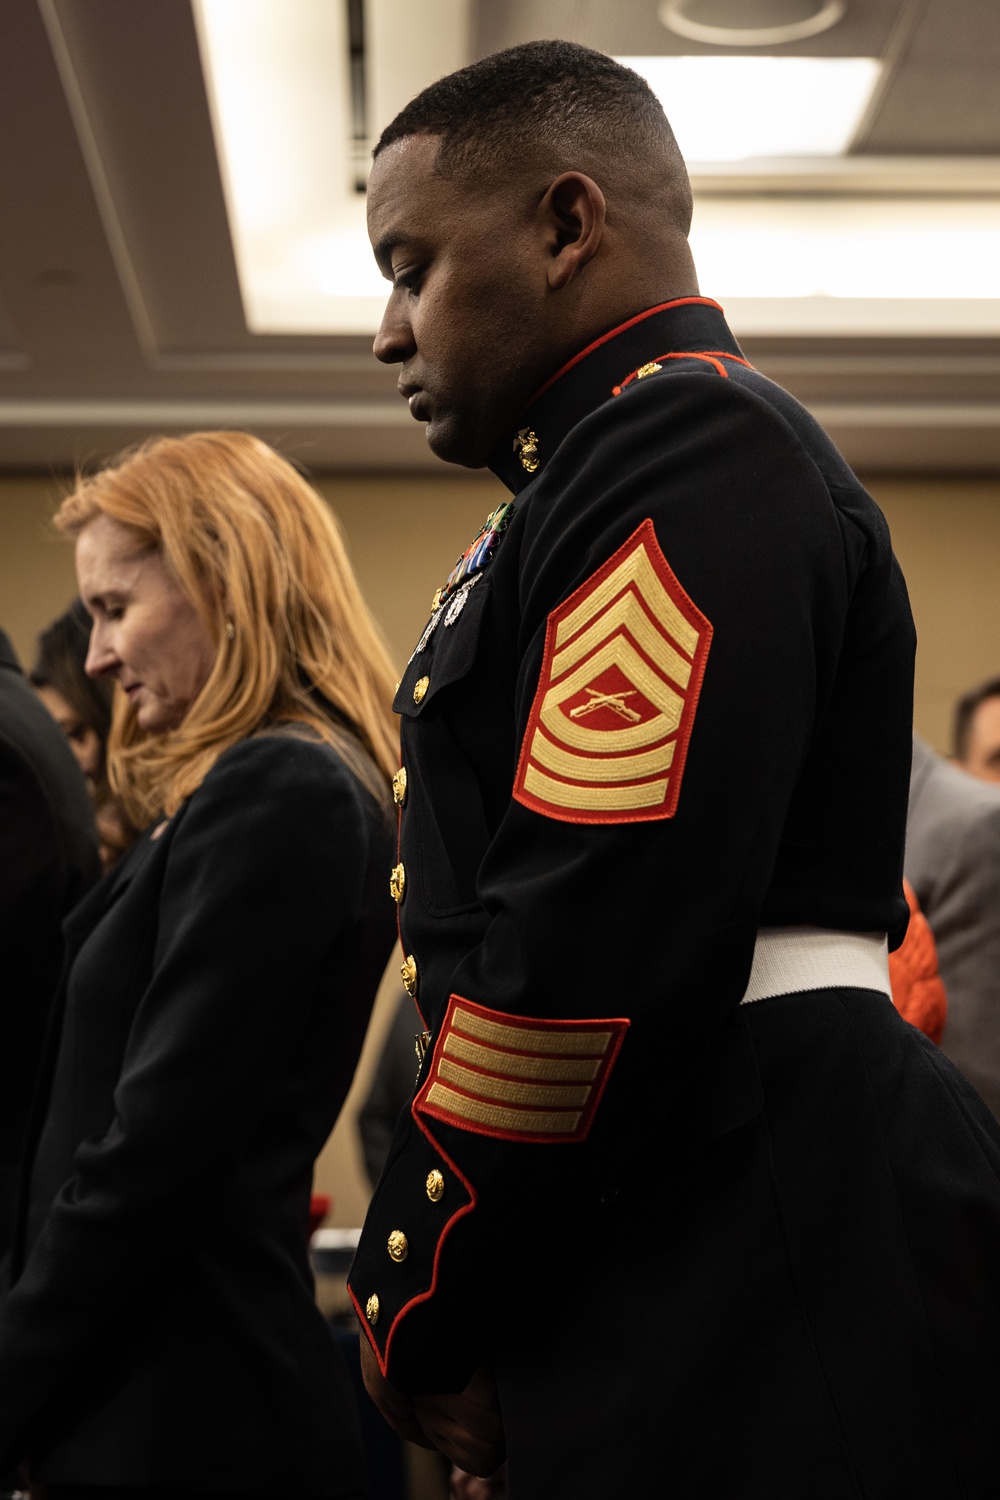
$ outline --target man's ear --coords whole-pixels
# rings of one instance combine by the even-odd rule
[[[563,174],[553,181],[539,205],[538,213],[544,224],[550,252],[547,276],[550,289],[559,290],[570,282],[595,255],[603,238],[606,214],[605,198],[597,183],[583,173],[572,171]]]

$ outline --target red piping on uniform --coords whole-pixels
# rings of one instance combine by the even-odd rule
[[[432,1297],[438,1284],[439,1264],[444,1243],[454,1226],[460,1219],[473,1211],[478,1202],[478,1196],[473,1186],[434,1137],[411,1105],[411,1113],[418,1127],[431,1145],[461,1182],[470,1196],[470,1201],[458,1209],[445,1224],[437,1243],[429,1288],[410,1299],[399,1311],[390,1326],[386,1341],[384,1359],[381,1354],[362,1307],[350,1286],[348,1290],[362,1326],[368,1337],[382,1374],[388,1379],[388,1366],[391,1343],[398,1324],[409,1310]]]
[[[523,410],[527,409],[556,383],[567,372],[595,350],[630,328],[659,313],[675,307],[687,305],[702,305],[714,308],[724,314],[722,307],[714,300],[697,296],[693,296],[672,300],[653,307],[624,322],[595,340],[574,356],[547,380],[531,398]]]
[[[720,361],[726,359],[739,363],[749,369],[754,368],[746,359],[724,351],[676,351],[658,355],[647,363],[652,364],[671,359],[696,359],[712,364],[718,374],[728,379],[728,373]],[[637,378],[642,365],[632,372],[611,390],[613,395],[620,395],[624,388]]]

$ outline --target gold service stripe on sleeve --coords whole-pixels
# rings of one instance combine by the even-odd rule
[[[524,776],[524,787],[539,799],[552,805],[578,810],[621,810],[660,805],[665,800],[668,778],[628,786],[594,787],[557,782],[529,763]]]
[[[486,1043],[530,1053],[569,1056],[580,1055],[604,1057],[612,1037],[610,1030],[595,1031],[572,1029],[537,1029],[529,1027],[518,1027],[492,1021],[458,1005],[453,1013],[450,1025],[470,1036]]]
[[[532,759],[559,775],[591,782],[635,780],[644,776],[653,775],[670,769],[677,740],[672,740],[649,752],[627,756],[610,756],[602,758],[565,751],[554,744],[540,729],[536,729],[532,739],[530,754]]]
[[[550,1082],[590,1082],[597,1076],[601,1066],[601,1058],[562,1058],[526,1056],[481,1045],[455,1031],[450,1031],[445,1035],[442,1047],[443,1052],[472,1065],[510,1076]]]
[[[467,1097],[436,1081],[429,1088],[426,1103],[448,1112],[456,1118],[497,1130],[530,1134],[572,1134],[579,1124],[580,1111],[533,1111],[508,1108]]]
[[[468,1092],[506,1104],[537,1108],[544,1107],[582,1107],[586,1105],[593,1086],[547,1085],[509,1080],[479,1073],[443,1057],[436,1066],[438,1076]]]

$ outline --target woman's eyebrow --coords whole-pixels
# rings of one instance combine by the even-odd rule
[[[83,600],[84,606],[88,613],[92,613],[94,607],[99,608],[105,608],[109,602],[121,603],[128,598],[128,591],[124,589],[109,588],[89,596]]]

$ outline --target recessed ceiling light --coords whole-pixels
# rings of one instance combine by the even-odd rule
[[[844,0],[758,0],[748,6],[747,0],[663,0],[658,13],[662,24],[677,35],[711,45],[728,46],[774,46],[809,38],[829,30],[843,18],[846,8]]]
[[[701,285],[707,295],[725,300],[735,298],[863,300],[873,307],[902,300],[947,299],[951,301],[1000,300],[1000,202],[965,199],[834,197],[824,199],[708,197],[696,200],[691,243]]]
[[[642,74],[659,98],[688,162],[746,160],[755,158],[841,155],[849,148],[881,72],[881,62],[872,58],[760,56],[660,56],[622,56],[616,60]]]
[[[255,333],[367,332],[378,326],[388,289],[372,257],[365,226],[365,199],[356,190],[360,123],[353,119],[347,6],[327,0],[195,0],[194,10],[247,326]],[[399,0],[365,0],[365,41],[369,106],[366,127],[375,137],[399,107],[436,77],[467,62],[466,0],[422,0],[419,5],[400,6]]]

